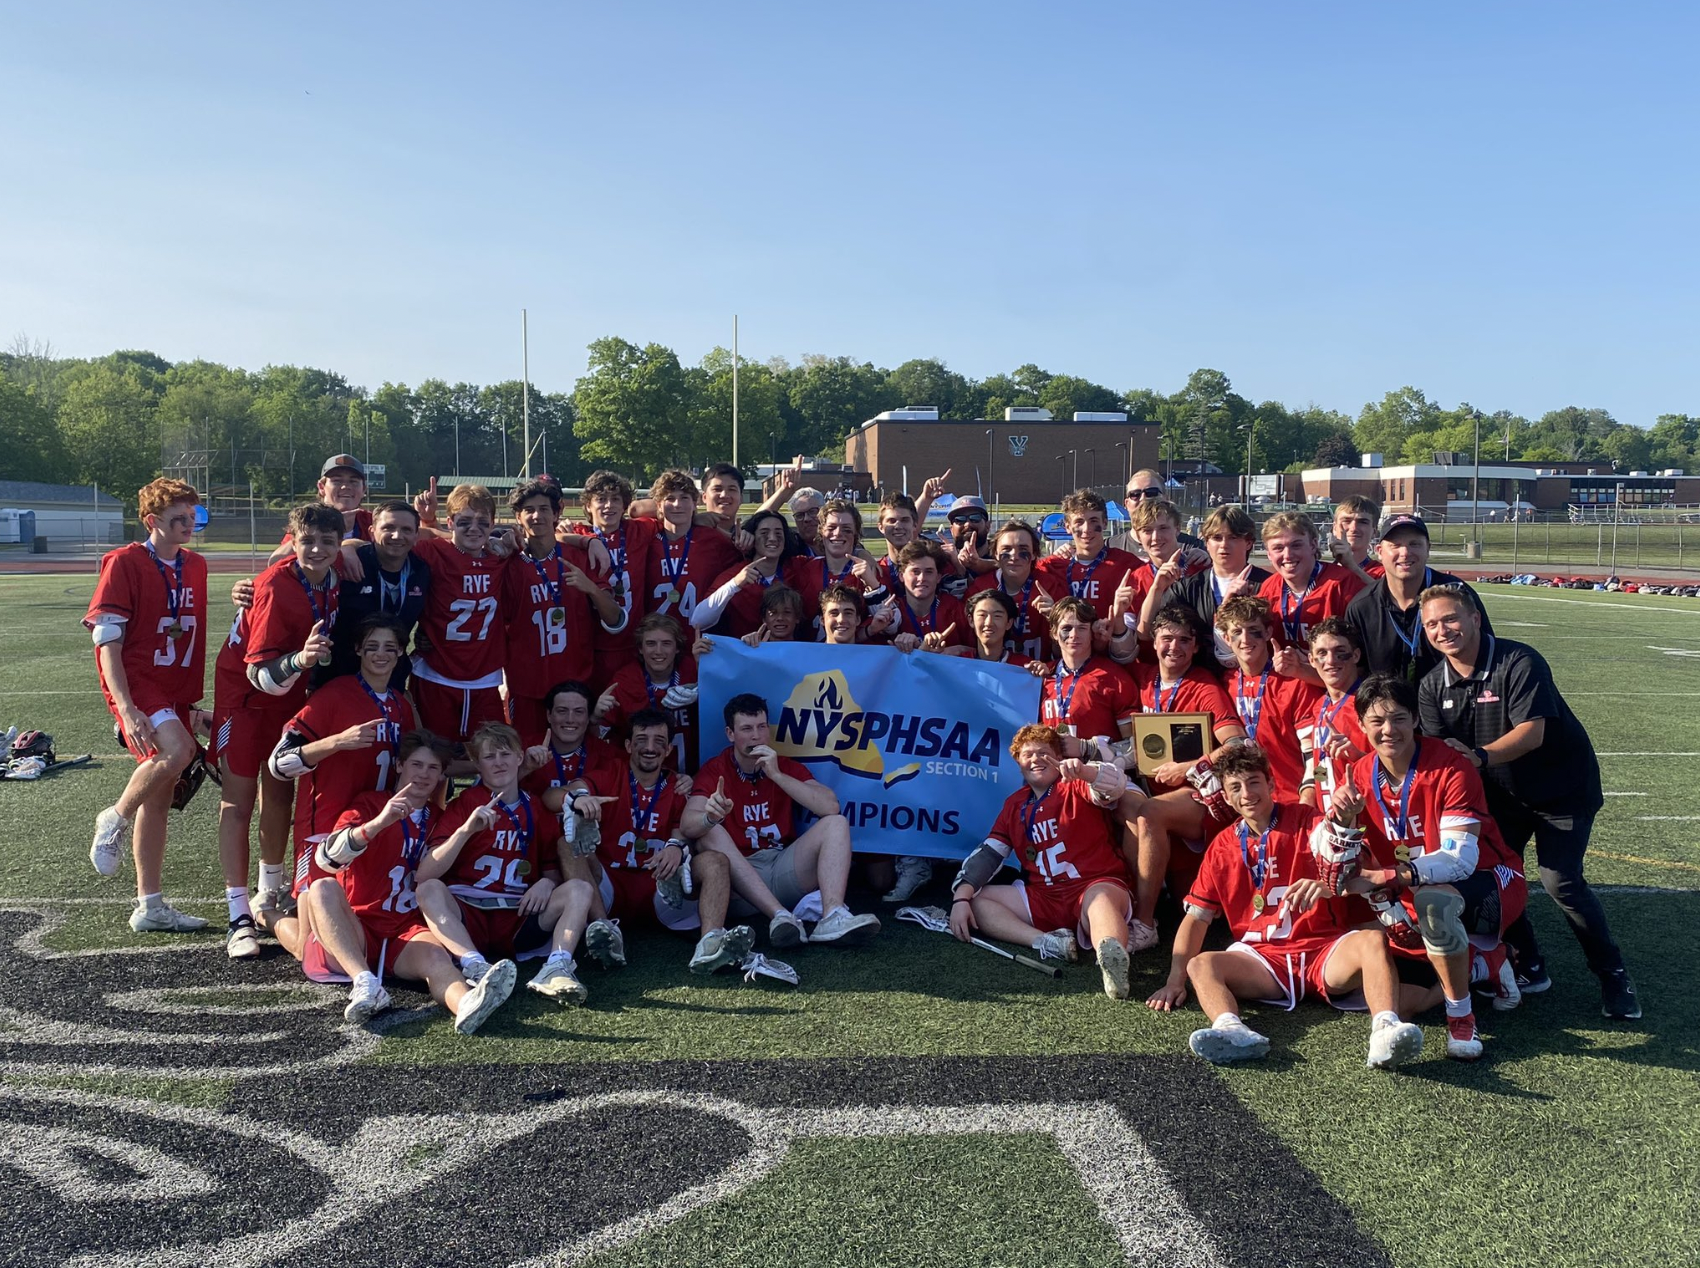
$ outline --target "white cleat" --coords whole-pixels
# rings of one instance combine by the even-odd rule
[[[1420,1057],[1423,1047],[1423,1032],[1417,1025],[1407,1022],[1387,1020],[1373,1027],[1368,1050],[1367,1067],[1374,1069],[1391,1069],[1414,1062]]]
[[[1096,951],[1105,992],[1111,999],[1126,1000],[1130,993],[1130,962],[1128,952],[1116,938],[1104,938],[1097,946]]]
[[[605,969],[624,967],[627,962],[622,932],[617,924],[609,920],[598,920],[590,924],[585,931],[584,942],[587,954]]]
[[[94,836],[90,852],[90,860],[97,873],[104,877],[113,877],[120,869],[131,822],[120,816],[115,806],[100,811],[96,819]]]
[[[262,952],[254,922],[251,916],[243,915],[230,923],[227,933],[226,944],[228,958],[234,959],[247,959],[256,957]]]
[[[1135,954],[1157,946],[1159,939],[1159,933],[1154,927],[1147,925],[1135,918],[1129,922],[1129,930],[1127,950]]]
[[[1267,1055],[1271,1045],[1268,1038],[1252,1030],[1242,1022],[1234,1022],[1226,1025],[1197,1030],[1190,1035],[1189,1046],[1195,1054],[1214,1064],[1229,1064],[1260,1059]]]
[[[349,1000],[344,1011],[344,1017],[347,1022],[357,1025],[362,1025],[391,1006],[391,996],[374,973],[364,972],[355,977],[351,988]]]
[[[455,1011],[454,1027],[458,1034],[468,1035],[474,1033],[489,1016],[509,998],[517,979],[517,970],[513,961],[504,959],[488,966],[463,997]]]
[[[847,906],[840,905],[824,915],[809,934],[809,943],[843,947],[863,945],[871,941],[878,933],[881,927],[879,919],[871,914],[854,915]]]
[[[527,984],[528,989],[564,1005],[582,1005],[588,998],[588,990],[576,977],[576,962],[570,954],[552,955]]]
[[[1035,942],[1033,948],[1039,955],[1041,961],[1052,960],[1072,963],[1078,961],[1079,955],[1078,945],[1074,933],[1065,929],[1058,929],[1041,935]]]
[[[146,907],[139,904],[133,909],[129,922],[131,929],[136,933],[157,932],[179,933],[199,931],[208,927],[208,920],[181,912],[162,901],[157,907]]]

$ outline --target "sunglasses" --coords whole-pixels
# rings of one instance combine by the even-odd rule
[[[952,516],[950,522],[957,524],[972,523],[988,523],[988,515],[976,512],[970,512]]]
[[[1128,491],[1127,497],[1132,498],[1158,498],[1163,496],[1163,489],[1156,487],[1150,487]]]

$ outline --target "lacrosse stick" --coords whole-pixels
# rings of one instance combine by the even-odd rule
[[[896,918],[918,924],[931,931],[950,934],[948,919],[943,909],[936,907],[909,907],[900,908],[896,913]],[[1063,976],[1060,968],[1026,956],[1017,954],[976,936],[968,940],[975,946],[1055,979]]]

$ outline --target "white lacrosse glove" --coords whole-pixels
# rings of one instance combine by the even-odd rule
[[[680,684],[669,688],[662,698],[662,704],[671,709],[682,709],[690,707],[697,703],[699,689],[697,685]]]
[[[1111,761],[1101,761],[1097,765],[1096,772],[1091,784],[1093,800],[1100,806],[1114,805],[1127,790],[1128,784],[1125,772]]]
[[[1311,835],[1310,850],[1318,865],[1319,878],[1330,893],[1337,896],[1344,893],[1346,882],[1359,872],[1364,829],[1342,827],[1331,819],[1325,818],[1316,825]]]

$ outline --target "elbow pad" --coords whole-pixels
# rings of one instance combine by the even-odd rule
[[[364,852],[365,846],[357,841],[353,828],[334,832],[319,842],[315,851],[315,862],[323,870],[334,873],[350,864]]]
[[[291,730],[286,730],[268,759],[268,768],[277,778],[288,781],[296,780],[313,769],[304,759],[302,748],[305,742],[301,735]]]
[[[286,655],[261,664],[247,666],[247,676],[250,683],[265,694],[279,696],[286,695],[300,676],[300,670],[295,668],[293,656]]]
[[[965,858],[951,886],[953,891],[964,884],[972,886],[977,892],[991,881],[1003,864],[1009,849],[1000,843],[987,839]]]
[[[1411,865],[1418,880],[1425,884],[1443,884],[1452,883],[1466,878],[1476,871],[1479,858],[1479,842],[1477,834],[1463,825],[1464,821],[1443,819],[1441,826],[1441,844],[1438,850],[1425,852],[1412,858]]]
[[[125,618],[103,613],[96,617],[91,628],[93,643],[97,648],[122,639],[124,632]]]

